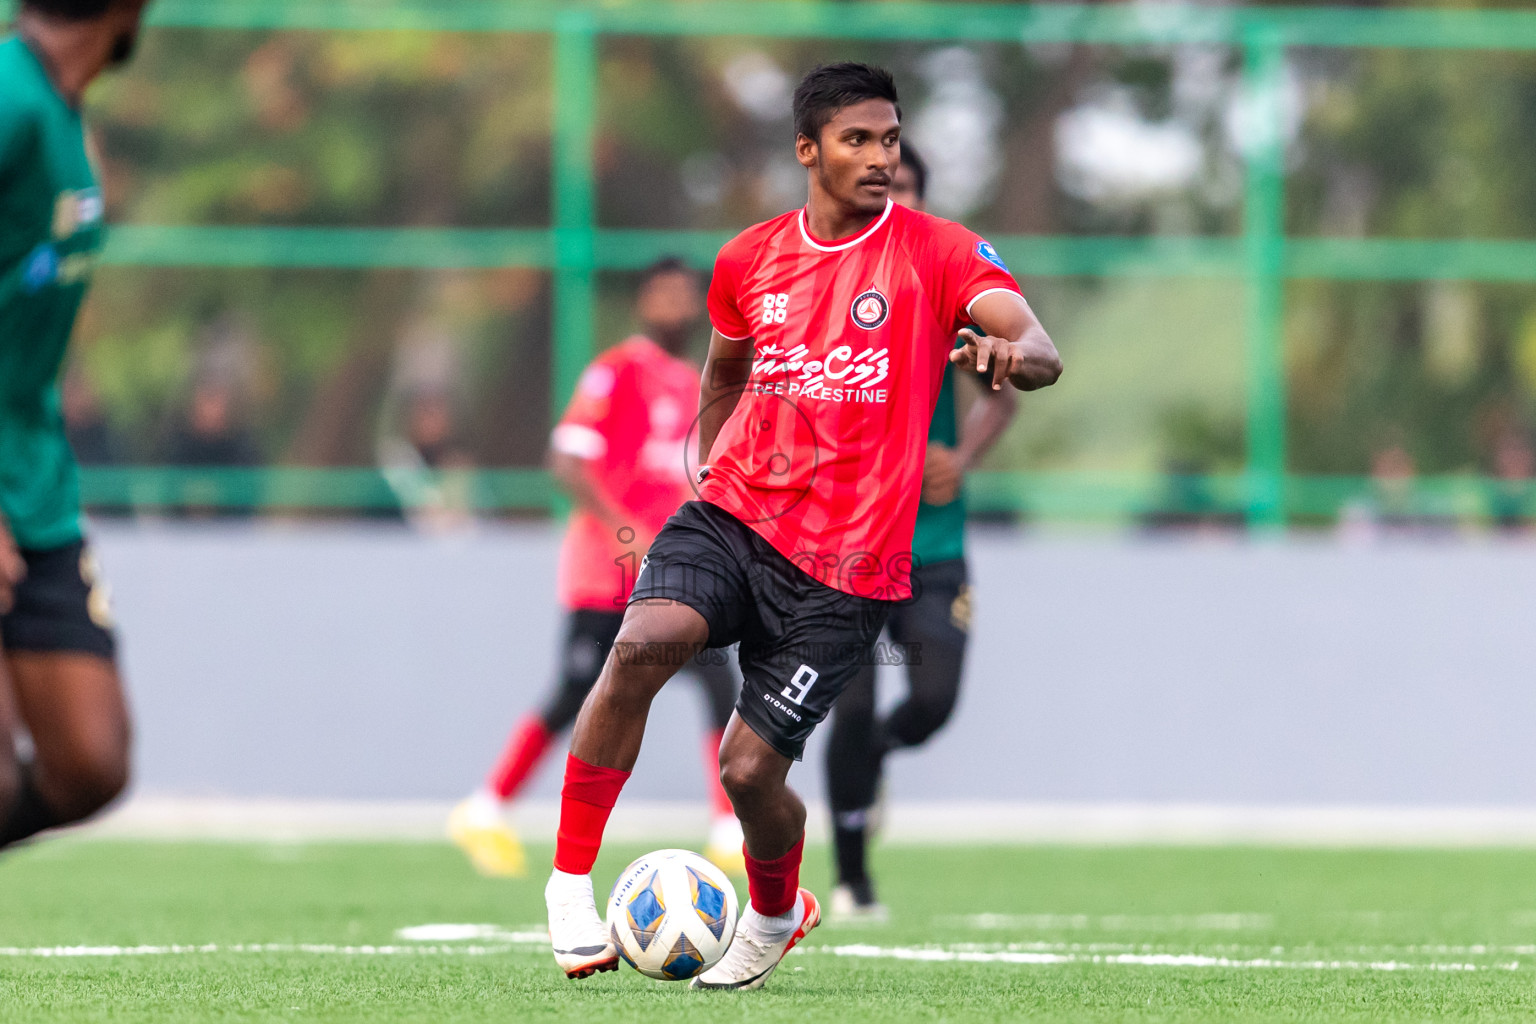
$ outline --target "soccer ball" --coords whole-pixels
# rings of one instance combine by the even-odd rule
[[[607,919],[616,949],[628,964],[651,978],[666,980],[690,979],[717,963],[732,942],[738,913],[737,895],[729,880],[715,865],[689,850],[654,851],[633,862],[619,875],[609,897]]]

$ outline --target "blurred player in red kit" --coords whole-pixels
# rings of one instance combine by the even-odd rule
[[[560,679],[542,708],[524,717],[513,729],[503,753],[480,790],[459,804],[450,816],[449,833],[483,874],[518,877],[526,872],[524,851],[507,817],[510,806],[555,739],[571,725],[614,644],[641,558],[668,517],[690,496],[683,451],[693,421],[700,370],[684,354],[704,312],[700,276],[677,259],[661,259],[643,273],[636,309],[641,331],[598,357],[583,373],[566,413],[552,433],[551,470],[575,503],[559,557],[558,598],[567,615]],[[742,832],[714,769],[724,729],[740,686],[725,651],[708,651],[690,663],[706,694],[711,724],[704,743],[707,784],[714,818],[705,854],[732,874],[742,872]]]
[[[556,963],[572,978],[617,968],[617,951],[597,910],[590,874],[608,817],[637,757],[651,701],[692,650],[739,644],[743,685],[720,751],[721,778],[742,825],[749,900],[724,959],[692,981],[700,989],[756,989],[820,919],[819,903],[799,882],[806,811],[785,780],[810,734],[864,663],[894,603],[912,598],[911,553],[930,421],[947,365],[991,373],[991,386],[1033,390],[1054,383],[1062,370],[1057,352],[993,247],[964,227],[894,203],[889,192],[900,161],[901,116],[894,79],[882,69],[847,62],[816,69],[797,86],[794,102],[797,159],[807,169],[808,205],[742,232],[718,256],[707,302],[713,331],[699,396],[699,496],[674,514],[649,548],[613,651],[577,720],[566,772],[554,869],[545,892]]]

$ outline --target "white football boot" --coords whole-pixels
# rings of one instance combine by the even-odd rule
[[[691,984],[694,989],[723,990],[753,990],[761,988],[788,952],[820,923],[821,911],[815,896],[807,889],[799,888],[794,913],[799,922],[778,938],[763,933],[756,912],[743,913],[729,949],[717,964],[694,979]]]
[[[549,932],[554,955],[558,965],[570,979],[585,978],[599,972],[618,970],[618,954],[607,927],[597,912],[590,875],[574,875],[554,870],[545,891],[549,922]]]

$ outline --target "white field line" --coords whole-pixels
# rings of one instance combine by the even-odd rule
[[[883,947],[856,944],[837,946],[809,947],[804,952],[844,957],[932,962],[985,963],[1031,965],[1060,965],[1075,964],[1144,966],[1157,967],[1401,972],[1405,971],[1470,972],[1519,969],[1519,962],[1482,965],[1471,963],[1412,963],[1399,961],[1285,960],[1266,957],[1240,958],[1189,953],[1130,953],[1096,954],[1012,951],[986,951],[915,947]]]
[[[231,954],[303,954],[331,956],[479,956],[503,954],[527,949],[528,945],[359,945],[257,943],[247,944],[18,947],[0,947],[0,957],[33,958],[99,958]],[[540,946],[548,943],[547,937],[540,935]]]
[[[1270,930],[1276,925],[1272,915],[1259,913],[1211,913],[1188,915],[1154,915],[1022,914],[981,913],[969,915],[947,915],[934,918],[934,924],[942,926],[961,926],[981,930],[1021,929],[1043,931],[1217,931]]]
[[[1275,947],[1269,956],[1236,956],[1186,952],[1156,952],[1144,947],[1111,947],[1075,944],[1015,943],[998,949],[976,944],[957,944],[949,946],[887,947],[863,944],[801,946],[796,955],[825,955],[847,958],[1035,966],[1076,965],[1282,970],[1457,973],[1518,970],[1521,963],[1420,962],[1375,958],[1361,959],[1283,958],[1284,949]],[[0,958],[74,959],[247,954],[292,954],[345,957],[377,957],[492,956],[544,950],[548,935],[538,930],[506,930],[491,924],[430,924],[399,930],[400,944],[270,943],[0,947]],[[1469,946],[1465,947],[1400,947],[1398,953],[1415,952],[1472,955],[1536,952],[1534,947]],[[1365,955],[1373,950],[1363,946],[1351,952]]]
[[[1368,945],[1333,947],[1304,946],[1299,949],[1276,946],[1263,947],[1264,951],[1272,955],[1288,954],[1293,957],[1322,952],[1333,952],[1374,959],[1401,956],[1536,956],[1536,945],[1473,945]],[[1030,941],[1006,943],[972,943],[958,942],[922,948],[940,948],[960,952],[1050,952],[1080,954],[1159,953],[1167,952],[1154,943],[1078,943]],[[1215,953],[1228,954],[1255,953],[1259,947],[1223,944],[1207,947]]]

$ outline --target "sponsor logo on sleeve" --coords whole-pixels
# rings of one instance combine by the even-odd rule
[[[1005,272],[1010,272],[1008,267],[991,244],[984,241],[977,243],[976,251],[978,256],[997,267]]]

